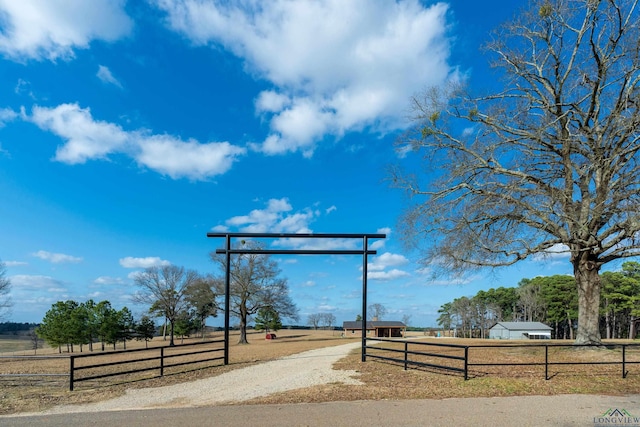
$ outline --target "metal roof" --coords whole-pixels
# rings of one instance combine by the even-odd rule
[[[511,330],[552,330],[552,328],[543,323],[539,322],[498,322],[491,327],[492,330],[495,326],[499,325],[506,329]]]
[[[398,321],[368,321],[366,324],[366,329],[387,328],[391,327],[402,328],[406,327],[405,323]],[[362,321],[343,321],[343,329],[362,329]]]

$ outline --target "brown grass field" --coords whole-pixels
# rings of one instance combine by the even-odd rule
[[[406,371],[396,363],[369,358],[365,364],[360,361],[360,351],[358,350],[336,364],[333,369],[356,370],[364,386],[331,384],[277,394],[253,400],[247,403],[290,403],[365,400],[504,396],[523,395],[588,394],[620,395],[625,394],[640,394],[640,364],[627,364],[628,376],[623,380],[620,365],[558,365],[549,367],[550,380],[545,380],[544,366],[512,366],[470,367],[469,381],[464,381],[461,374],[421,367],[411,367]],[[39,411],[56,405],[92,402],[111,398],[124,394],[125,390],[169,385],[217,375],[235,369],[312,349],[352,342],[360,338],[342,338],[338,331],[281,330],[276,341],[264,340],[262,333],[249,334],[250,345],[236,345],[237,335],[231,333],[230,364],[226,366],[211,361],[204,366],[196,364],[165,370],[165,376],[160,378],[157,371],[78,383],[74,392],[68,391],[68,377],[0,377],[0,414]],[[544,348],[470,349],[470,363],[501,363],[544,362]],[[0,374],[15,373],[68,373],[69,365],[68,354],[63,353],[64,358],[40,360],[0,358]],[[621,350],[552,348],[549,352],[549,360],[570,362],[581,361],[621,361]],[[506,344],[502,341],[425,338],[422,334],[416,333],[415,337],[424,342],[447,343],[470,345]],[[0,355],[33,355],[33,350],[20,350],[18,343],[0,342]],[[626,362],[640,362],[640,349],[627,350]],[[461,354],[458,350],[429,348],[423,351]],[[38,349],[37,355],[58,355],[57,349]],[[160,337],[149,342],[150,347],[167,345]],[[127,349],[144,347],[144,342],[127,343]],[[398,357],[403,355],[377,350],[374,354]],[[107,352],[100,362],[108,361],[117,356]],[[414,360],[433,362],[433,358],[415,356]],[[220,339],[222,335],[218,334],[207,339]],[[197,342],[201,340],[193,339],[184,342]],[[457,366],[455,361],[446,364]],[[79,365],[84,359],[77,359]],[[87,354],[86,346],[82,354]],[[380,347],[392,345],[385,343]]]

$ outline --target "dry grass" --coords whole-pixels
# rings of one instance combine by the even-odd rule
[[[465,382],[461,374],[422,367],[411,367],[406,371],[397,363],[373,359],[362,364],[359,349],[333,366],[335,370],[356,370],[365,386],[332,384],[272,395],[249,402],[258,404],[317,402],[362,400],[411,399],[438,399],[462,397],[490,397],[524,395],[589,394],[619,395],[640,393],[640,364],[627,365],[628,377],[622,378],[620,365],[557,365],[549,367],[550,380],[545,380],[544,366],[494,366],[470,367],[469,380]],[[493,348],[471,349],[469,355],[471,363],[545,363],[544,348],[516,348]],[[556,348],[549,350],[549,362],[575,362],[614,361],[619,363],[621,359],[621,350]],[[505,344],[505,342],[470,340],[442,340],[432,339],[427,341],[438,343],[444,342],[467,345]],[[626,361],[640,362],[640,350],[627,350]],[[442,360],[414,356],[414,360],[443,364]],[[459,355],[461,351],[444,350],[440,353]],[[426,352],[439,353],[434,348],[430,347]],[[390,352],[376,352],[381,355],[392,356]],[[450,362],[448,366],[461,366]],[[393,357],[403,357],[396,353]]]
[[[422,367],[413,367],[406,371],[398,364],[370,358],[365,364],[360,361],[360,351],[358,350],[334,365],[334,369],[356,370],[365,386],[349,386],[341,384],[331,384],[277,394],[254,400],[247,403],[289,403],[339,401],[370,399],[403,399],[568,394],[640,394],[640,364],[626,366],[629,373],[626,379],[621,379],[621,365],[563,365],[549,367],[550,380],[545,380],[544,366],[470,367],[470,381],[464,381],[460,374],[444,372]],[[38,411],[55,405],[92,402],[120,396],[128,389],[162,386],[213,376],[235,369],[312,349],[352,342],[358,338],[341,338],[337,332],[284,330],[278,332],[278,339],[271,341],[264,340],[261,333],[249,335],[250,345],[242,346],[235,344],[237,337],[231,337],[230,365],[170,373],[161,378],[150,378],[140,381],[119,377],[100,383],[81,383],[77,391],[68,392],[68,382],[37,379],[12,382],[0,379],[0,414],[30,411]],[[544,362],[544,350],[528,348],[484,348],[470,350],[471,363],[500,363]],[[562,348],[549,350],[549,361],[621,361],[620,350],[577,350]],[[421,341],[438,343],[473,344],[491,344],[489,341],[468,340],[426,339],[420,335]],[[640,350],[628,351],[627,361],[640,361]],[[444,349],[436,350],[430,346],[428,352],[446,351],[451,355],[461,354],[458,350]],[[68,369],[68,361],[64,358],[61,370]],[[153,340],[154,345],[166,344],[160,340]],[[435,360],[423,356],[422,361],[429,362]],[[5,371],[0,360],[0,374]],[[380,350],[381,355],[391,355]]]
[[[278,332],[276,340],[265,341],[263,333],[252,333],[248,334],[250,345],[237,345],[237,333],[230,333],[229,365],[223,366],[219,363],[211,362],[204,368],[194,365],[165,370],[165,376],[160,378],[157,370],[132,376],[120,376],[87,382],[78,383],[74,392],[68,392],[68,376],[58,377],[0,377],[0,414],[40,411],[58,405],[95,402],[123,395],[127,389],[132,389],[164,386],[219,375],[225,372],[312,349],[343,344],[348,341],[340,337],[340,332],[328,331],[284,330]],[[21,373],[69,373],[68,353],[63,353],[63,358],[40,360],[18,359],[0,359],[0,374]],[[111,355],[107,352],[100,360],[91,360],[91,364],[108,362],[110,358],[121,360],[121,356]],[[37,350],[38,355],[58,356],[57,349],[46,348]],[[4,352],[0,354],[13,356],[33,355],[33,350]],[[166,341],[157,338],[148,343],[150,348],[168,345]],[[144,348],[144,342],[128,342],[127,349]],[[215,340],[223,338],[221,333],[207,338]],[[77,367],[86,362],[90,359],[77,359]],[[184,343],[199,342],[199,339],[184,339]],[[127,366],[127,369],[133,369],[137,366]],[[85,346],[83,354],[89,352]],[[99,346],[94,346],[94,350],[98,350]],[[77,348],[75,354],[80,354]],[[122,349],[120,344],[118,350]]]

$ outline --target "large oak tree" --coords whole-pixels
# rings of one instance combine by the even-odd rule
[[[600,267],[612,261],[640,255],[640,53],[640,13],[637,0],[531,0],[530,8],[496,31],[486,47],[495,60],[496,80],[501,77],[500,89],[474,95],[466,82],[453,83],[446,88],[428,90],[414,99],[416,128],[400,141],[400,149],[421,151],[430,169],[414,177],[404,171],[393,174],[397,185],[408,190],[416,203],[404,216],[404,230],[409,242],[425,243],[424,259],[449,270],[511,265],[534,255],[562,251],[569,255],[578,289],[579,308],[576,344],[599,344]]]
[[[290,296],[287,280],[279,276],[281,272],[276,262],[267,255],[255,253],[245,253],[231,257],[229,269],[230,275],[230,313],[240,320],[240,333],[239,344],[248,344],[246,331],[248,319],[263,309],[273,310],[281,318],[298,319],[297,309]],[[220,268],[222,272],[226,271],[226,259],[224,255],[211,252],[211,258]],[[259,242],[249,241],[243,241],[240,246],[248,251],[263,248]],[[216,294],[225,295],[224,278],[220,278],[217,282]]]

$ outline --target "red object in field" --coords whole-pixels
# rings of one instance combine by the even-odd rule
[[[265,337],[265,339],[269,340],[274,339],[276,339],[276,335],[273,333],[267,333]]]

